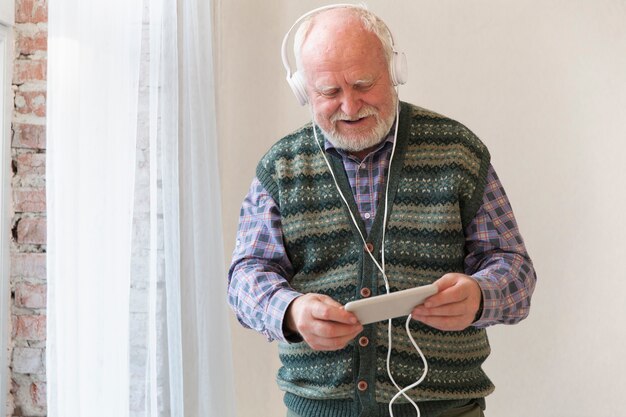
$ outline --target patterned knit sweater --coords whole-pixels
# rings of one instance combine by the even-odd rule
[[[392,292],[431,283],[447,272],[464,272],[464,229],[472,220],[482,201],[490,155],[483,144],[461,123],[402,102],[395,155],[389,174],[389,202],[385,249],[386,270]],[[373,295],[385,293],[383,279],[364,249],[362,241],[337,190],[308,124],[276,143],[262,159],[257,168],[257,177],[280,206],[285,246],[295,271],[291,284],[298,292],[327,294],[342,304],[361,298],[361,289],[368,288]],[[370,340],[365,347],[355,341],[342,350],[327,352],[312,351],[306,343],[281,344],[279,350],[282,366],[278,374],[278,385],[286,392],[285,401],[289,408],[304,417],[347,416],[387,416],[387,403],[397,392],[386,373],[387,322],[366,325],[362,334]],[[424,382],[408,394],[419,403],[423,415],[437,415],[444,410],[485,396],[493,391],[493,385],[480,367],[490,352],[486,332],[472,327],[460,332],[443,332],[413,321],[410,330],[427,358],[430,369]],[[407,337],[404,327],[405,319],[393,319],[391,369],[395,380],[403,387],[414,383],[422,373],[423,364]],[[377,214],[366,241],[374,245],[374,253],[379,261],[382,236],[384,194],[380,195]],[[351,196],[351,189],[340,159],[331,155],[329,159],[344,195]],[[414,408],[402,398],[394,406],[394,416],[414,416]],[[359,213],[353,198],[349,199],[351,212]],[[356,387],[361,380],[368,384],[363,391]],[[364,224],[359,223],[362,233],[366,235]]]

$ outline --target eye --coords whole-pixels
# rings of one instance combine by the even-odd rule
[[[337,88],[328,88],[330,89],[326,89],[319,91],[320,95],[326,98],[331,98],[335,97],[339,93],[339,89]]]
[[[371,89],[373,87],[374,83],[362,83],[354,85],[354,88],[359,91],[367,91]]]

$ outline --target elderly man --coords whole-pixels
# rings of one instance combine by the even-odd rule
[[[451,119],[398,100],[392,35],[380,19],[361,7],[339,6],[311,12],[299,27],[294,42],[299,77],[314,120],[276,143],[260,161],[256,176],[242,206],[237,242],[229,275],[229,301],[241,323],[280,343],[281,368],[277,376],[290,416],[314,417],[335,416],[385,416],[398,387],[404,388],[418,380],[426,368],[404,334],[404,320],[363,325],[343,307],[347,302],[385,293],[385,280],[389,280],[390,292],[435,283],[439,292],[413,311],[409,330],[422,349],[429,367],[424,380],[392,406],[395,417],[416,415],[409,399],[417,403],[423,416],[480,416],[493,386],[481,367],[490,350],[484,327],[499,323],[515,324],[527,316],[536,277],[506,196],[490,162],[488,150],[466,127]],[[392,341],[388,364],[385,354]]]

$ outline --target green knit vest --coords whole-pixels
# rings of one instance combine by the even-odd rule
[[[395,156],[389,173],[390,189],[385,249],[386,273],[393,291],[429,284],[449,272],[464,272],[464,229],[472,220],[482,201],[489,161],[489,152],[479,139],[460,123],[402,102]],[[299,292],[327,294],[342,304],[361,298],[360,289],[369,287],[373,295],[385,293],[383,278],[364,250],[362,241],[338,192],[308,124],[276,143],[262,159],[257,168],[257,177],[280,207],[286,251],[296,272],[290,284]],[[365,347],[354,341],[342,350],[327,352],[312,351],[306,343],[280,344],[279,351],[282,366],[278,374],[279,387],[286,391],[285,400],[288,407],[303,417],[387,416],[387,404],[397,391],[389,379],[386,368],[388,342],[386,321],[365,326],[363,333],[370,341]],[[437,415],[442,411],[488,395],[495,388],[480,367],[490,352],[486,331],[470,327],[462,332],[442,332],[412,320],[411,332],[427,358],[429,369],[426,379],[407,395],[419,403],[424,415]],[[422,361],[408,339],[404,327],[405,319],[393,319],[391,369],[394,378],[401,387],[413,384],[423,372]],[[336,156],[328,155],[333,170],[364,235],[366,231],[358,212],[341,160]],[[381,192],[376,217],[366,241],[374,245],[375,256],[380,260],[385,196]],[[414,408],[401,397],[394,407],[395,417],[414,416]],[[359,381],[367,382],[367,390],[356,389]]]

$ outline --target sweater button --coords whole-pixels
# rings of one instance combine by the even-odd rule
[[[358,382],[357,387],[359,391],[366,391],[368,388],[368,384],[366,381],[362,380]]]
[[[360,294],[363,298],[367,298],[371,296],[371,291],[369,288],[365,287],[360,290]]]
[[[361,347],[365,347],[368,346],[369,342],[369,339],[367,337],[363,336],[361,337],[360,337],[358,342]]]
[[[373,253],[374,249],[373,243],[369,242],[365,244],[365,250],[370,253]]]

